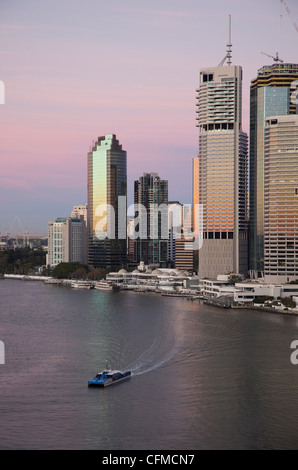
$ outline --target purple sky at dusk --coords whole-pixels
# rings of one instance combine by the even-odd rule
[[[158,172],[161,178],[169,180],[169,199],[191,204],[192,184],[192,158],[197,155],[198,133],[195,120],[196,91],[200,68],[217,66],[225,56],[228,33],[228,15],[232,14],[232,64],[243,66],[243,129],[249,133],[249,85],[260,67],[274,62],[261,51],[275,56],[277,51],[284,62],[297,62],[298,33],[281,0],[150,0],[116,0],[109,2],[98,0],[0,0],[0,79],[6,84],[5,104],[0,106],[1,133],[0,154],[1,163],[0,182],[0,233],[5,234],[27,230],[32,234],[47,234],[47,220],[70,215],[73,205],[87,202],[87,153],[92,142],[100,135],[115,133],[128,154],[128,204],[132,203],[133,181],[146,172]],[[286,1],[298,23],[298,5],[296,0]]]

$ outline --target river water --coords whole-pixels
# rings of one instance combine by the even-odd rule
[[[106,292],[78,290],[35,282],[0,280],[0,339],[5,345],[5,364],[0,364],[0,449],[13,449],[193,450],[203,449],[298,449],[298,367],[290,363],[291,342],[298,338],[298,317],[244,310],[226,310],[204,305],[197,301],[130,292]],[[107,359],[110,368],[132,369],[132,377],[126,381],[105,389],[87,388],[88,379],[105,367]]]

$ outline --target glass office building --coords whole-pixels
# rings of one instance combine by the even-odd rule
[[[135,223],[135,240],[134,253],[135,261],[138,262],[144,261],[145,265],[154,264],[158,264],[162,267],[167,267],[168,261],[168,180],[161,180],[159,176],[155,173],[144,173],[134,184]]]
[[[127,155],[114,134],[101,136],[93,145],[88,154],[88,264],[95,268],[99,267],[122,266],[126,264],[126,220],[127,174]]]
[[[259,70],[256,78],[252,80],[250,94],[250,181],[249,196],[250,200],[249,243],[249,266],[251,278],[262,277],[264,273],[264,164],[264,147],[265,123],[267,117],[295,114],[297,113],[297,108],[296,99],[293,99],[293,93],[297,86],[298,74],[298,65],[294,64],[289,64],[277,63],[270,66],[265,66]]]

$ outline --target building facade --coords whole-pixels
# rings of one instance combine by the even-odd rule
[[[54,221],[48,221],[48,255],[47,263],[50,267],[54,267],[63,262],[78,262],[84,265],[87,263],[86,242],[86,224],[83,218],[75,218],[68,217],[64,218],[58,218]]]
[[[242,131],[242,70],[240,66],[227,65],[200,70],[200,83],[197,93],[197,126],[199,130],[199,152],[193,163],[193,206],[200,203],[203,207],[203,244],[198,253],[199,277],[215,278],[219,273],[247,273],[248,213],[247,181],[248,173],[248,143],[247,134]]]
[[[166,267],[168,262],[168,180],[161,180],[157,173],[144,173],[134,184],[135,223],[135,230],[134,261],[138,263],[142,261],[146,264],[157,264]]]
[[[73,208],[71,215],[72,218],[80,218],[82,215],[85,221],[87,227],[88,225],[88,205],[86,204],[83,204],[79,205],[75,205]]]
[[[194,271],[194,239],[192,231],[192,206],[182,204],[178,201],[169,201],[168,206],[169,234],[168,253],[168,258],[173,268],[180,270]]]
[[[134,240],[133,236],[134,232],[134,218],[132,217],[131,216],[127,222],[127,262],[129,263],[133,263],[134,261]]]
[[[250,201],[249,234],[249,264],[250,276],[253,278],[262,277],[264,273],[264,184],[264,160],[265,150],[264,145],[266,117],[297,114],[297,108],[295,90],[298,84],[298,65],[294,64],[276,63],[270,66],[265,66],[259,70],[256,78],[251,81],[250,98],[250,184],[249,195]]]
[[[127,186],[127,155],[114,134],[99,137],[88,154],[88,264],[95,268],[100,267],[121,266],[126,264],[126,238]]]
[[[283,283],[298,280],[298,115],[268,117],[265,122],[264,183],[264,276],[266,282],[275,283]]]

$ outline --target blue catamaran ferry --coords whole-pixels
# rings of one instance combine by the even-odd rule
[[[99,373],[94,377],[88,381],[88,386],[96,386],[103,387],[111,385],[119,382],[129,378],[131,375],[131,371],[122,372],[118,370],[113,370],[107,369]]]

